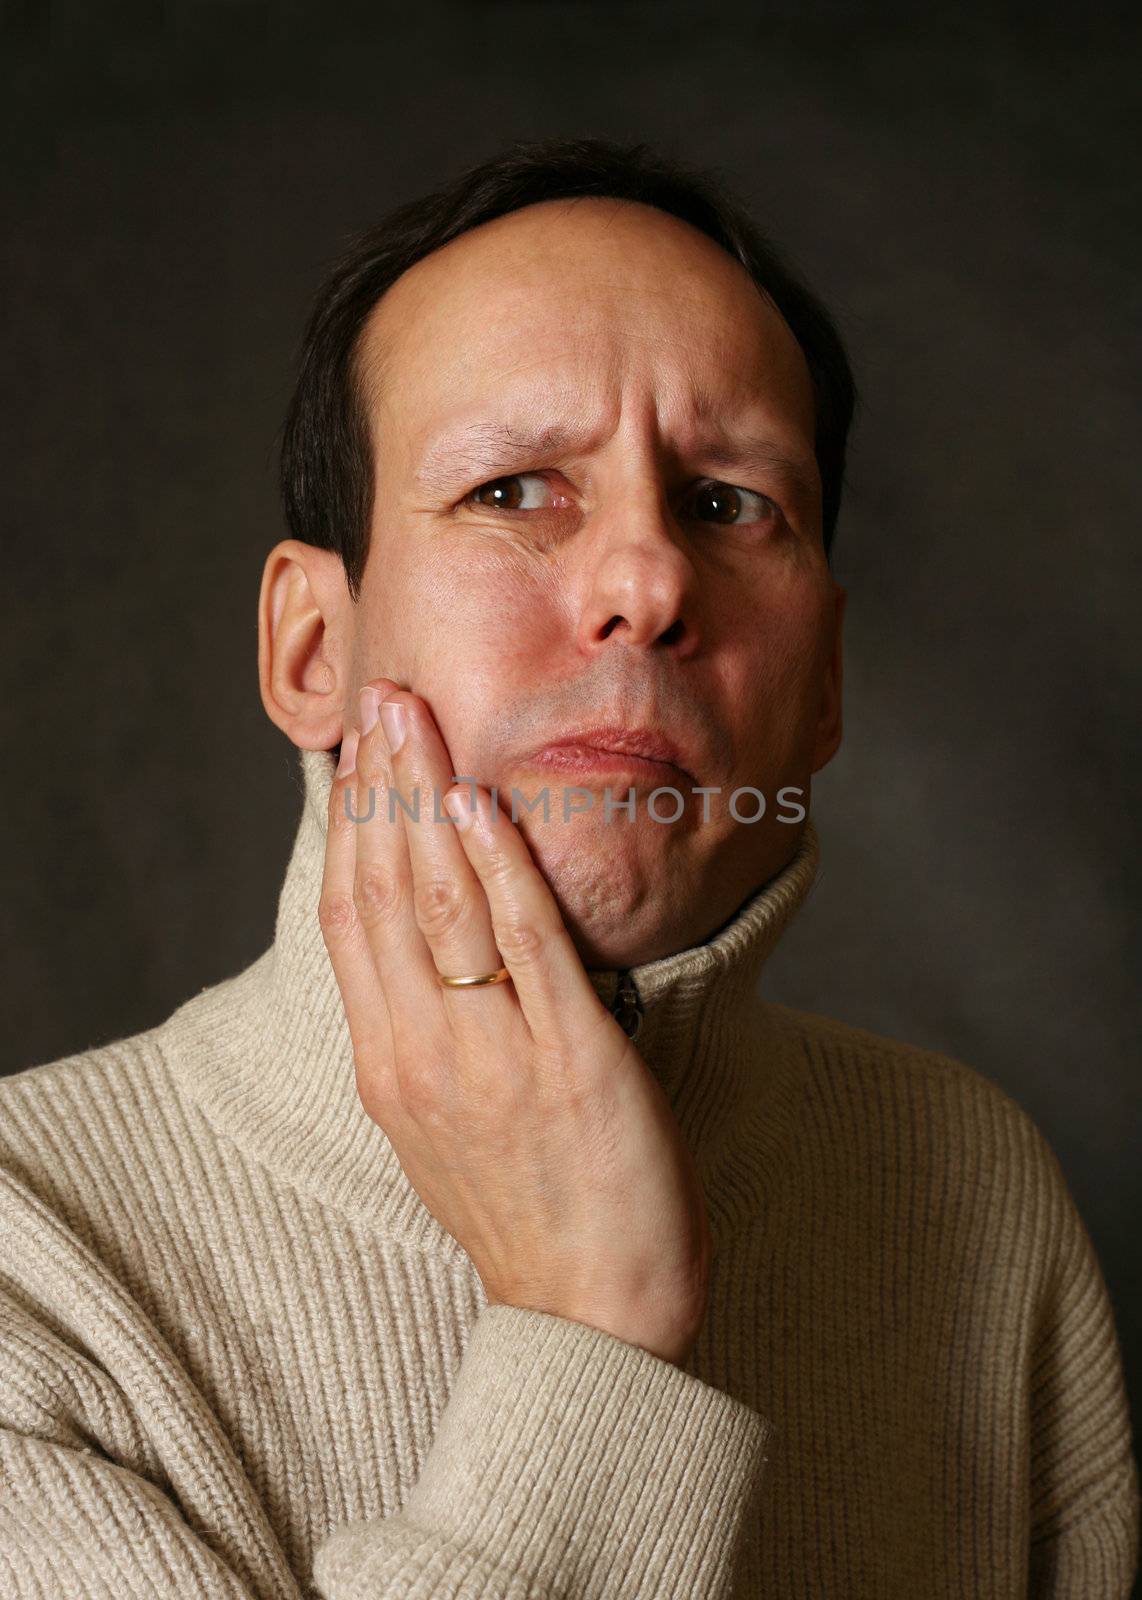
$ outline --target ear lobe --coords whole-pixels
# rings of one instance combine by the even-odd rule
[[[272,547],[264,564],[258,602],[258,664],[260,692],[267,715],[299,748],[331,749],[341,737],[346,686],[344,676],[350,653],[354,609],[339,555],[289,538]]]
[[[840,745],[843,734],[843,652],[842,647],[843,621],[847,591],[834,581],[833,588],[834,607],[831,651],[826,672],[811,771],[815,773],[823,768],[833,757]]]

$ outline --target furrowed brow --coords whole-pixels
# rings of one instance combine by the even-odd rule
[[[537,430],[490,421],[481,421],[439,438],[427,448],[415,473],[417,484],[428,490],[449,490],[479,471],[495,471],[506,463],[538,459],[574,449],[578,441],[571,430],[557,423]]]
[[[414,476],[422,489],[448,494],[462,482],[481,473],[490,475],[523,463],[535,463],[546,457],[582,450],[586,442],[575,429],[559,423],[536,429],[483,420],[436,439],[426,450]],[[819,494],[819,478],[815,458],[789,454],[768,439],[736,439],[721,435],[711,440],[700,453],[706,468],[778,478],[798,497],[812,499]]]
[[[703,458],[712,468],[733,473],[739,472],[777,478],[787,484],[791,491],[801,497],[811,499],[820,493],[819,472],[814,458],[788,453],[772,442],[764,439],[745,439],[738,441],[719,439],[703,451]]]

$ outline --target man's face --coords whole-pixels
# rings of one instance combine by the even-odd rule
[[[588,965],[630,965],[704,939],[793,854],[802,827],[776,821],[783,785],[803,790],[839,744],[839,631],[843,597],[824,558],[810,375],[796,339],[740,266],[698,230],[646,206],[590,199],[529,206],[464,235],[407,271],[375,308],[362,350],[374,449],[376,492],[346,700],[346,718],[356,719],[356,685],[383,674],[426,699],[459,773],[492,787],[509,817],[512,787],[532,800],[546,786],[551,815],[519,809],[518,822]],[[534,751],[577,730],[614,725],[660,731],[678,747],[678,767],[630,771],[537,763]],[[654,821],[645,804],[652,789],[672,787],[686,800],[678,821]],[[747,785],[766,796],[762,821],[734,820],[729,797]],[[590,790],[591,808],[564,815],[570,788]],[[604,791],[623,801],[636,788],[636,811],[605,813]],[[754,817],[759,800],[747,792],[736,799],[739,817]],[[672,817],[678,802],[668,793],[655,802],[661,817]]]

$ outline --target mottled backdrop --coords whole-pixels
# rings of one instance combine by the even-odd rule
[[[335,23],[304,7],[248,5],[71,9],[16,7],[5,51],[9,262],[4,358],[5,1003],[1,1070],[35,1064],[159,1023],[179,1001],[249,961],[268,943],[299,802],[292,749],[264,716],[257,691],[255,605],[263,554],[283,533],[272,484],[275,443],[305,309],[323,266],[352,230],[514,137],[576,132],[644,139],[724,174],[837,310],[864,391],[834,565],[848,591],[845,744],[813,795],[824,852],[821,881],[769,969],[771,997],[955,1055],[999,1083],[1031,1112],[1054,1146],[1101,1256],[1139,1399],[1138,860],[1132,823],[1138,696],[1138,32],[1121,13],[1084,6],[1057,24],[1040,7],[987,20],[957,6],[923,22],[840,6],[493,3],[339,7]]]

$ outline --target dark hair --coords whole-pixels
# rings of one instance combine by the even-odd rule
[[[319,292],[304,335],[299,374],[283,428],[279,483],[289,530],[297,539],[341,554],[352,599],[358,599],[367,552],[374,490],[372,452],[357,355],[368,316],[383,294],[408,268],[468,230],[533,203],[592,195],[641,202],[678,217],[708,235],[739,261],[784,317],[806,357],[815,396],[815,449],[821,480],[824,549],[829,555],[840,505],[847,439],[856,401],[854,380],[843,342],[828,311],[713,174],[689,169],[641,144],[625,146],[602,138],[554,138],[512,143],[499,154],[467,170],[440,189],[398,207],[360,236],[333,266]]]

